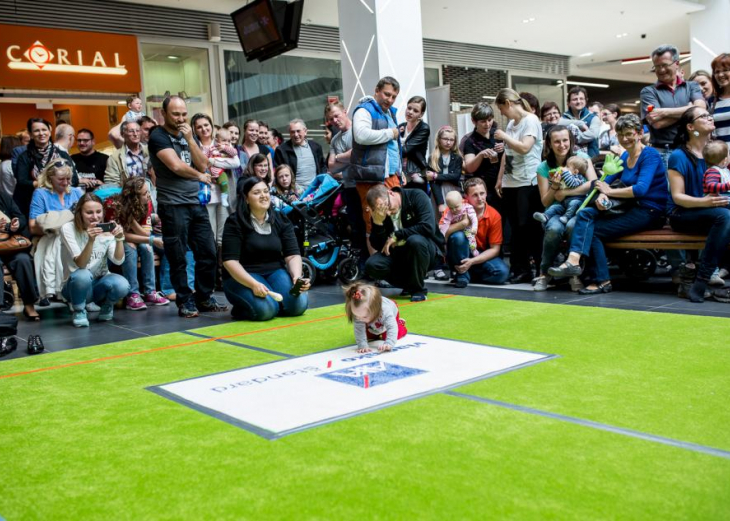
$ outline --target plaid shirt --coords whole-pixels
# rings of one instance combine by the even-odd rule
[[[142,148],[140,148],[140,152],[137,154],[133,153],[130,149],[127,149],[126,162],[127,170],[129,177],[136,177],[140,176],[145,177],[146,173],[146,163]]]

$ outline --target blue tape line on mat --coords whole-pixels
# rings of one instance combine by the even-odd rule
[[[295,356],[295,355],[253,346],[233,341],[226,339],[217,339],[214,341],[218,342],[248,349],[256,351],[274,355],[286,358],[291,358]],[[215,338],[208,335],[197,333],[190,331],[182,331],[183,333],[200,338],[211,339]]]
[[[446,391],[445,394],[505,408],[567,422],[596,429],[658,443],[723,458],[730,459],[730,451],[715,448],[689,442],[682,441],[623,428],[597,422],[531,408],[454,391]]]

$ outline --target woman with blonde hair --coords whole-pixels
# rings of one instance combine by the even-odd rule
[[[537,169],[541,161],[543,142],[543,134],[540,122],[528,103],[514,90],[505,88],[498,92],[495,102],[501,114],[509,120],[506,130],[496,130],[494,138],[505,142],[505,151],[495,189],[503,201],[504,214],[509,222],[512,231],[510,264],[513,272],[510,282],[515,283],[531,282],[532,278],[530,263],[531,256],[536,266],[540,266],[543,234],[540,224],[531,217],[534,213],[543,209],[537,182]]]
[[[70,210],[83,194],[82,190],[71,186],[73,172],[70,162],[64,159],[58,159],[46,165],[40,173],[37,180],[38,187],[34,190],[30,205],[29,219],[30,230],[33,235],[41,237],[34,253],[35,273],[41,300],[40,305],[48,305],[48,298],[60,295],[62,268],[60,242],[58,232],[65,219],[63,211]]]

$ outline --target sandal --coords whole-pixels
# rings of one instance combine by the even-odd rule
[[[610,281],[601,284],[592,289],[588,287],[578,290],[578,293],[582,295],[591,295],[595,294],[608,293],[612,292],[612,285]]]

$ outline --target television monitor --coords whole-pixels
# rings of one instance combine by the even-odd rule
[[[247,61],[256,60],[262,62],[298,47],[298,43],[303,9],[303,0],[291,2],[279,0],[256,0],[232,14]],[[263,45],[259,45],[263,41],[248,41],[255,30],[263,25],[260,17],[245,15],[255,9],[257,4],[266,4],[270,9],[265,16],[265,23],[274,20],[279,37],[278,39],[270,39]],[[241,20],[246,22],[247,26],[238,24]]]
[[[285,44],[276,18],[271,0],[255,0],[231,14],[232,19],[235,26],[247,60],[255,59],[255,55]]]

